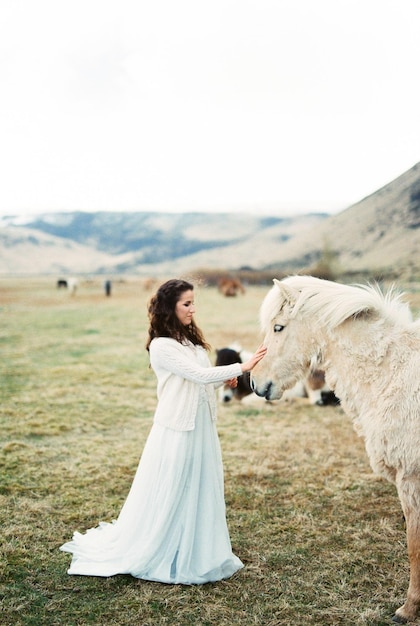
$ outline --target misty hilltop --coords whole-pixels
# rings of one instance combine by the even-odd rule
[[[383,272],[413,276],[420,272],[420,162],[399,177],[374,193],[336,215],[317,213],[289,217],[228,213],[77,212],[44,214],[25,217],[7,216],[0,219],[0,271],[3,275],[26,274],[126,274],[154,275],[186,272],[199,269],[237,270],[242,268],[296,271],[314,266],[326,252],[342,272]]]

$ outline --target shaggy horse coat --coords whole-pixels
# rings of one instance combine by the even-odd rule
[[[260,317],[268,353],[252,371],[251,382],[254,392],[268,399],[277,399],[311,367],[322,368],[325,372],[326,382],[340,399],[344,411],[352,418],[355,429],[363,437],[372,469],[395,484],[406,520],[408,553],[410,564],[410,581],[405,604],[396,611],[393,621],[404,622],[415,618],[420,608],[420,320],[413,321],[409,308],[392,290],[385,295],[374,286],[350,286],[305,276],[292,276],[280,281],[274,280],[275,284],[262,303]]]

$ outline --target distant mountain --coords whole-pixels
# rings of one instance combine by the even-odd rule
[[[124,273],[129,272],[158,273],[167,267],[172,271],[181,266],[196,267],[199,262],[214,267],[226,262],[230,268],[238,265],[251,265],[257,267],[269,258],[264,255],[264,238],[274,238],[279,243],[294,238],[304,230],[325,220],[328,214],[318,214],[295,218],[230,214],[186,213],[128,213],[106,212],[90,213],[77,212],[71,213],[45,214],[26,218],[7,216],[0,223],[0,273]],[[256,249],[250,250],[248,241]]]
[[[0,219],[0,274],[108,274],[127,273],[147,275],[179,274],[199,269],[216,269],[233,270],[246,267],[258,270],[266,269],[292,271],[313,267],[327,253],[341,273],[359,272],[393,274],[400,276],[420,276],[420,162],[392,182],[337,215],[311,214],[295,217],[264,216],[230,213],[221,214],[203,213],[154,213],[148,212],[128,213],[106,212],[88,213],[82,212],[46,214],[24,218],[11,215]]]
[[[0,227],[0,274],[7,275],[30,274],[81,274],[95,272],[97,267],[112,265],[115,261],[113,256],[96,250],[88,246],[80,245],[73,241],[48,235],[41,231],[24,227],[9,226]]]
[[[282,224],[276,224],[261,232],[257,231],[245,241],[233,244],[224,249],[195,254],[186,259],[180,259],[176,269],[184,272],[190,267],[215,267],[238,268],[246,264],[254,268],[288,272],[314,268],[327,255],[337,275],[362,273],[379,277],[410,278],[420,279],[420,162],[396,179],[374,193],[336,215],[317,220],[312,216],[305,216],[294,222],[294,235],[282,239]],[[161,264],[156,269],[166,273],[170,268],[169,264]]]
[[[330,217],[311,231],[286,244],[276,262],[278,267],[311,265],[318,259],[322,250],[327,248],[335,258],[341,272],[351,272],[364,271],[393,274],[399,277],[403,274],[420,276],[420,162],[398,178],[372,194],[338,214]]]

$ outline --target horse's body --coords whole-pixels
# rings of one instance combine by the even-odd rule
[[[307,398],[309,404],[321,406],[330,405],[335,405],[339,404],[339,400],[328,386],[325,379],[325,374],[323,370],[319,369],[310,369],[303,378],[296,382],[294,386],[283,393],[282,397],[287,400],[292,400],[295,398]]]
[[[310,367],[324,369],[327,383],[340,399],[344,411],[352,418],[356,430],[363,437],[371,465],[374,471],[395,483],[406,521],[408,551],[410,563],[410,583],[405,604],[396,611],[394,621],[403,622],[415,618],[420,608],[420,320],[414,322],[408,307],[392,291],[385,296],[375,287],[349,286],[305,276],[293,276],[276,283],[264,300],[260,313],[268,354],[252,371],[252,387],[256,393],[269,399],[280,398],[284,390],[293,386]]]
[[[74,296],[75,295],[78,288],[78,281],[76,278],[70,277],[67,282],[68,284],[68,290],[70,294],[70,295]]]
[[[243,294],[245,293],[245,289],[239,279],[226,277],[219,279],[218,284],[218,289],[224,296],[229,297],[235,297],[239,292]]]
[[[69,291],[70,295],[75,295],[76,292],[78,287],[78,282],[76,278],[71,278],[67,279],[58,279],[57,282],[57,287],[58,289],[63,288],[67,289]]]

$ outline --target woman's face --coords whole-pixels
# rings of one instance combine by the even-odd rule
[[[175,309],[175,314],[180,323],[184,325],[188,325],[191,323],[193,315],[195,312],[194,299],[194,295],[192,290],[187,290],[181,294],[179,299],[176,304]]]

